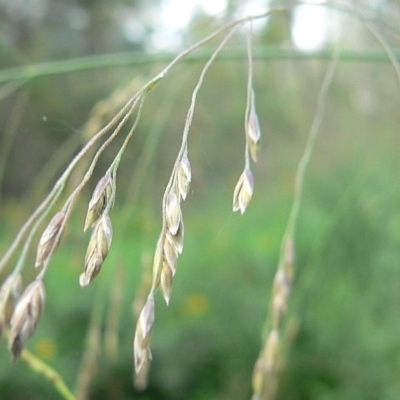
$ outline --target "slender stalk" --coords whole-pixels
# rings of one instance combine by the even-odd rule
[[[252,400],[271,400],[275,398],[279,377],[281,350],[281,341],[282,329],[287,313],[288,304],[294,275],[294,233],[300,207],[306,171],[312,155],[316,140],[322,121],[326,105],[329,90],[331,86],[338,61],[338,47],[327,69],[317,98],[316,109],[304,150],[298,165],[295,176],[294,198],[287,225],[282,241],[280,257],[273,284],[271,303],[264,330],[263,345],[253,373],[253,393]]]
[[[71,391],[67,386],[62,378],[58,372],[57,372],[47,364],[34,355],[26,349],[24,349],[21,355],[21,359],[34,371],[42,375],[47,379],[52,382],[53,386],[63,399],[68,400],[76,400],[76,398]]]
[[[84,400],[88,399],[90,384],[98,369],[98,360],[101,349],[101,327],[104,316],[107,281],[103,281],[101,285],[97,286],[89,325],[87,333],[86,344],[84,354],[83,354],[77,377],[76,390],[76,400]]]
[[[166,222],[166,204],[168,195],[175,178],[175,172],[183,155],[187,148],[188,139],[190,128],[192,121],[198,93],[204,80],[205,75],[219,53],[236,30],[238,26],[235,23],[217,47],[203,68],[197,83],[192,93],[191,102],[186,118],[185,124],[182,137],[182,143],[175,161],[173,169],[165,190],[162,201],[162,232],[165,232]],[[154,271],[152,286],[150,292],[152,296],[157,286],[158,277],[159,271]]]

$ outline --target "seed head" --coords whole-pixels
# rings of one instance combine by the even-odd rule
[[[185,152],[179,164],[176,175],[178,189],[181,199],[185,200],[189,191],[191,180],[191,168],[189,160],[186,152]]]
[[[273,288],[272,307],[271,311],[272,319],[272,325],[277,328],[281,323],[284,316],[287,310],[288,298],[290,293],[291,285],[291,280],[284,269],[280,268],[277,272],[274,279],[273,284]]]
[[[151,359],[151,354],[149,345],[150,343],[151,332],[153,327],[154,321],[154,298],[152,293],[150,293],[142,310],[140,314],[139,318],[137,322],[134,341],[134,351],[135,369],[137,374],[141,369],[145,363],[146,359]]]
[[[178,231],[182,217],[179,199],[175,191],[171,190],[168,195],[166,200],[165,211],[165,216],[167,224],[169,231],[172,235],[176,235]]]
[[[173,242],[174,242],[174,238],[167,234],[164,243],[163,254],[164,252],[164,260],[167,264],[169,267],[172,273],[172,275],[175,275],[177,263],[178,252]]]
[[[22,291],[22,279],[20,273],[13,273],[6,279],[0,288],[0,339],[4,328],[8,326],[14,309]]]
[[[99,273],[102,265],[109,252],[112,240],[112,234],[113,236],[111,221],[108,215],[103,215],[98,221],[94,227],[89,243],[85,259],[85,264],[84,271],[80,276],[79,280],[81,287],[87,286]]]
[[[254,101],[252,101],[251,104],[248,116],[246,123],[246,136],[249,147],[250,153],[253,160],[255,162],[257,161],[257,157],[260,145],[261,134],[259,122],[257,114],[255,108]]]
[[[252,173],[249,168],[245,168],[238,181],[234,191],[233,202],[233,212],[240,210],[242,215],[245,211],[252,197],[254,189],[254,181]]]
[[[10,322],[11,328],[9,346],[13,356],[14,361],[18,359],[23,348],[26,342],[33,334],[43,311],[45,300],[45,288],[42,280],[37,279],[30,283],[27,287],[18,302],[16,306]]]
[[[37,251],[35,266],[38,267],[49,260],[50,256],[57,247],[61,238],[62,232],[62,227],[64,222],[65,216],[65,212],[61,211],[56,213],[44,231],[40,239]]]
[[[181,254],[183,250],[184,234],[184,228],[183,219],[181,219],[178,229],[175,235],[170,234],[170,232],[166,232],[166,241],[167,239],[179,255],[180,254]]]
[[[84,232],[88,228],[93,226],[95,223],[101,216],[104,211],[108,206],[109,210],[112,206],[111,202],[113,201],[114,193],[114,186],[111,175],[108,173],[100,179],[94,191],[91,199],[89,203],[84,228]]]
[[[164,252],[163,248],[164,244],[165,236],[164,232],[162,232],[158,240],[155,251],[153,262],[153,274],[155,285],[157,288],[159,284],[161,271],[164,258]]]
[[[173,274],[168,264],[164,262],[163,265],[161,273],[161,278],[160,283],[162,294],[167,305],[169,305],[171,291],[173,278]]]

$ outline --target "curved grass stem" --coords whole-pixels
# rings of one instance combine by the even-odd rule
[[[29,367],[32,370],[43,376],[51,382],[56,390],[64,400],[75,400],[77,399],[65,383],[60,374],[43,361],[41,360],[30,352],[28,350],[24,349],[21,355],[21,358]]]

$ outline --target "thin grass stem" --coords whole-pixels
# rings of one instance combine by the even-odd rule
[[[50,381],[56,390],[64,400],[75,400],[77,399],[65,383],[60,374],[47,364],[34,355],[26,349],[22,350],[21,358],[29,367],[32,370],[38,373],[43,376]]]

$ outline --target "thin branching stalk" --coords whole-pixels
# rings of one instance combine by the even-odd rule
[[[25,361],[29,368],[43,376],[50,381],[56,390],[63,399],[68,400],[77,400],[77,399],[65,383],[60,374],[47,364],[43,361],[27,350],[25,348],[21,355],[21,359]]]
[[[293,202],[285,232],[283,237],[278,267],[273,284],[270,308],[265,327],[262,349],[256,363],[253,375],[253,395],[252,400],[273,400],[276,394],[282,361],[282,329],[286,317],[292,284],[294,277],[295,252],[294,245],[295,228],[302,199],[306,171],[310,161],[323,118],[329,91],[332,83],[338,60],[338,50],[337,48],[329,65],[324,77],[317,99],[315,114],[309,132],[304,151],[298,165],[295,176],[295,185]]]
[[[94,304],[92,311],[87,333],[85,350],[82,357],[81,362],[77,376],[76,390],[75,391],[77,400],[87,400],[89,395],[90,385],[98,370],[98,365],[101,348],[101,327],[104,315],[105,306],[106,290],[107,287],[105,281],[103,284],[97,287]]]
[[[198,94],[207,72],[238,27],[248,24],[247,49],[248,74],[247,79],[247,98],[245,114],[245,167],[234,192],[234,210],[244,212],[253,193],[253,176],[251,172],[251,163],[256,161],[260,134],[253,85],[253,60],[258,56],[254,54],[252,43],[252,21],[266,18],[272,13],[288,11],[307,2],[299,2],[295,4],[283,4],[260,14],[239,18],[222,26],[178,54],[157,74],[135,93],[105,127],[97,132],[71,161],[48,194],[20,229],[11,245],[0,261],[0,274],[25,238],[14,272],[14,278],[4,292],[9,300],[20,278],[19,273],[23,267],[32,241],[39,227],[58,201],[75,166],[86,157],[92,160],[79,182],[69,195],[61,210],[53,218],[45,230],[39,242],[36,266],[43,266],[36,279],[29,285],[17,305],[10,324],[12,333],[11,348],[14,358],[18,357],[26,340],[32,335],[42,313],[45,300],[44,279],[51,257],[56,249],[79,196],[91,178],[100,157],[112,142],[116,139],[135,113],[136,117],[106,174],[98,184],[89,205],[84,229],[92,228],[81,286],[86,286],[99,271],[111,245],[112,229],[109,213],[114,204],[115,196],[116,174],[123,155],[140,121],[143,105],[147,94],[181,61],[190,59],[191,54],[218,37],[223,36],[216,48],[209,54],[193,91],[183,130],[182,141],[162,198],[162,226],[155,252],[151,279],[146,288],[147,296],[138,317],[134,342],[136,372],[146,372],[151,358],[150,346],[152,330],[155,318],[155,292],[160,288],[165,301],[169,304],[171,286],[176,270],[178,256],[182,253],[184,230],[181,203],[188,195],[192,176],[188,153],[188,142]],[[295,234],[306,174],[321,125],[330,89],[340,54],[336,50],[326,72],[317,99],[315,112],[304,149],[296,171],[293,202],[285,232],[283,236],[277,270],[273,283],[270,308],[266,323],[261,352],[254,369],[253,382],[253,400],[274,399],[277,390],[283,355],[282,347],[283,329],[287,321],[288,307],[295,271]],[[88,336],[88,343],[78,378],[78,399],[87,398],[91,381],[94,375],[101,342],[101,324],[103,320],[105,299],[104,291],[100,292],[94,306]],[[72,60],[64,65],[57,63],[42,64],[37,70],[13,69],[0,71],[0,82],[15,79],[27,79],[46,74],[59,73],[109,65],[110,61],[106,56],[102,59],[93,57],[79,60]],[[366,27],[380,43],[388,59],[393,66],[400,86],[400,69],[396,54],[383,36],[361,12],[350,5],[337,2],[332,4],[315,4],[337,10],[355,17]],[[57,391],[67,399],[75,398],[56,372],[25,350],[21,356],[33,369],[40,372],[53,382]],[[116,353],[118,319],[110,317],[106,339],[111,356]],[[285,53],[281,54],[294,58],[310,56],[294,52]],[[119,307],[121,299],[114,293],[114,311]],[[95,147],[94,156],[87,153]],[[140,381],[142,385],[146,380],[143,375]]]
[[[15,106],[12,111],[9,118],[4,130],[4,136],[1,141],[0,154],[0,204],[1,202],[1,188],[3,183],[5,170],[8,158],[18,129],[18,125],[20,124],[22,115],[27,103],[28,98],[28,94],[21,94],[17,99]]]
[[[82,149],[75,157],[58,180],[46,197],[26,221],[17,234],[14,240],[0,260],[0,272],[4,269],[10,259],[33,224],[39,219],[41,219],[32,230],[35,231],[57,200],[62,191],[69,176],[76,165],[86,154],[90,148],[117,124],[121,117],[127,113],[137,99],[140,93],[138,93],[127,103],[107,125],[88,141],[86,145]],[[35,232],[33,232],[27,242],[31,240]]]
[[[114,281],[110,293],[109,301],[104,338],[105,355],[107,356],[110,361],[115,361],[117,357],[119,337],[118,333],[120,318],[120,314],[122,298],[122,289],[124,282],[124,271],[122,266],[116,266]]]
[[[193,91],[191,99],[191,103],[187,114],[182,137],[182,143],[175,161],[172,172],[168,182],[163,196],[162,205],[162,211],[163,221],[162,230],[164,230],[166,225],[166,206],[168,194],[173,184],[175,172],[177,170],[181,157],[187,149],[189,132],[192,121],[198,93],[202,85],[206,73],[219,53],[236,30],[237,25],[235,24],[217,47],[203,68],[198,81]],[[155,271],[151,292],[155,291],[157,284],[157,271]]]

